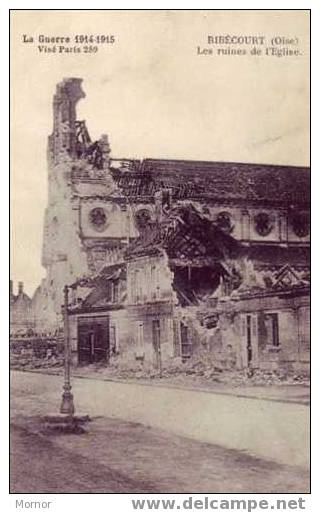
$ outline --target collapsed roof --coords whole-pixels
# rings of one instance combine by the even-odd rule
[[[128,197],[147,197],[154,196],[155,192],[161,189],[171,189],[173,199],[198,198],[209,198],[219,202],[228,200],[249,201],[296,204],[310,204],[310,169],[305,167],[283,166],[257,164],[175,160],[155,159],[140,160],[112,160],[111,165],[112,175],[123,194]]]
[[[180,265],[189,265],[191,261],[193,266],[197,266],[197,260],[201,266],[207,263],[219,262],[228,258],[236,257],[240,248],[239,243],[232,237],[229,234],[225,233],[212,222],[198,211],[192,204],[188,205],[181,205],[171,209],[165,219],[160,223],[151,223],[139,237],[129,245],[124,256],[129,260],[138,256],[160,254],[165,251],[169,259]]]

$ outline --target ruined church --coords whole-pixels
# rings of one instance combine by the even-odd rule
[[[257,367],[273,368],[282,365],[301,368],[309,364],[309,246],[310,174],[308,168],[259,164],[153,159],[136,160],[112,158],[107,134],[93,142],[85,121],[77,118],[76,105],[85,96],[80,78],[68,78],[58,84],[53,100],[53,130],[48,140],[48,204],[45,212],[42,260],[47,275],[37,289],[32,300],[35,330],[56,332],[62,325],[63,289],[67,285],[70,292],[68,311],[73,360],[77,364],[108,362],[112,359],[128,359],[141,365],[149,363],[159,368],[175,357],[184,362],[197,354],[208,353],[236,368]]]

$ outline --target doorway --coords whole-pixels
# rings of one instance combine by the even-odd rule
[[[251,317],[252,316],[248,315],[246,316],[246,320],[247,340],[247,359],[248,365],[249,367],[252,361],[252,348],[251,329]]]
[[[152,322],[152,335],[153,347],[155,356],[155,360],[156,368],[160,370],[161,370],[161,355],[160,334],[160,320],[155,318]]]
[[[89,364],[101,362],[109,363],[110,354],[109,320],[110,319],[106,315],[105,317],[83,318],[78,318],[78,358],[79,364]]]
[[[192,346],[190,338],[189,330],[188,326],[182,322],[180,323],[181,337],[181,357],[183,362],[190,358],[192,354]]]
[[[259,364],[258,339],[258,321],[256,313],[252,313],[248,314],[241,314],[241,344],[242,350],[241,350],[243,366],[248,367],[252,366],[255,367]]]

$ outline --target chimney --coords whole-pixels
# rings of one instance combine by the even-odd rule
[[[23,293],[23,282],[19,281],[18,284],[18,294],[20,297]]]

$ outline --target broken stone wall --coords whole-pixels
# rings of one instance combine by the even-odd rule
[[[149,307],[142,306],[129,308],[127,314],[127,331],[123,338],[119,343],[121,358],[128,360],[131,358],[142,363],[151,364],[155,366],[159,364],[157,352],[160,348],[161,358],[162,362],[173,357],[174,353],[173,328],[172,317],[172,308],[169,302]],[[159,338],[159,346],[157,346],[157,335]]]
[[[173,274],[169,269],[167,257],[164,255],[158,255],[156,256],[147,256],[138,258],[133,261],[128,261],[127,266],[127,283],[128,305],[151,304],[161,301],[176,301],[176,297],[172,288]]]
[[[57,87],[53,102],[53,131],[48,140],[48,204],[45,214],[42,259],[42,264],[46,270],[46,278],[37,292],[35,300],[37,311],[37,325],[45,326],[47,330],[53,330],[62,325],[61,308],[63,300],[63,286],[71,284],[81,277],[97,271],[96,265],[90,265],[92,260],[98,260],[102,252],[92,253],[93,245],[89,249],[84,243],[85,238],[93,240],[95,233],[90,233],[84,238],[81,213],[82,209],[82,196],[88,197],[94,195],[102,198],[111,193],[110,185],[105,167],[108,167],[110,150],[108,140],[105,136],[88,148],[91,142],[88,132],[85,141],[79,132],[79,126],[86,130],[84,122],[78,122],[76,114],[76,106],[79,100],[85,96],[81,88],[82,79],[70,78],[62,81]],[[97,200],[90,199],[92,208],[98,208]],[[107,236],[97,231],[96,238],[100,239]],[[101,158],[98,166],[95,156],[98,151]],[[89,212],[84,212],[85,220],[89,219]],[[101,265],[106,263],[106,257]],[[99,246],[99,239],[95,245]],[[118,237],[123,237],[122,232]]]
[[[193,307],[175,308],[175,319],[181,332],[181,324],[187,326],[187,334],[190,344],[190,359],[195,359],[199,360],[204,359],[208,364],[210,361],[213,367],[221,369],[230,369],[236,367],[237,363],[237,353],[239,345],[237,333],[234,325],[232,319],[225,316],[218,318],[216,310],[211,310],[202,306]],[[183,350],[181,347],[181,334],[180,337],[180,346],[178,355],[183,358]]]
[[[239,300],[229,300],[220,305],[221,312],[219,315],[221,328],[225,317],[232,319],[227,328],[221,330],[225,346],[230,344],[237,349],[237,366],[246,367],[248,363],[247,344],[247,317],[250,317],[252,327],[253,318],[257,320],[256,326],[257,332],[257,351],[256,360],[252,362],[253,367],[275,370],[281,368],[290,370],[308,365],[310,355],[309,346],[310,342],[309,323],[309,296],[282,297],[275,294],[270,296],[255,297]],[[270,327],[270,317],[277,315],[277,325],[278,335],[276,339]],[[251,337],[253,345],[253,331]]]
[[[172,309],[170,304],[163,304],[152,309],[141,306],[137,306],[126,309],[107,311],[96,313],[86,313],[69,316],[69,331],[74,365],[78,364],[78,317],[84,317],[94,322],[94,317],[104,315],[109,317],[110,364],[114,365],[134,367],[148,366],[157,367],[159,363],[154,338],[154,321],[159,321],[159,326],[161,361],[163,363],[174,356],[174,347],[172,313]]]
[[[188,336],[191,346],[190,359],[211,361],[213,366],[223,369],[244,369],[248,367],[251,358],[250,367],[268,370],[277,370],[281,369],[289,371],[296,369],[307,369],[310,357],[309,306],[309,299],[308,295],[293,297],[282,297],[275,294],[273,296],[255,297],[239,300],[228,298],[221,298],[211,310],[203,306],[195,307],[175,308],[174,316],[179,326],[181,322],[188,327]],[[250,357],[248,351],[248,322],[250,322],[251,352]],[[272,333],[273,328],[272,319],[276,319],[277,336]],[[218,317],[218,323],[210,322],[210,315]],[[181,357],[181,339],[179,356]]]

